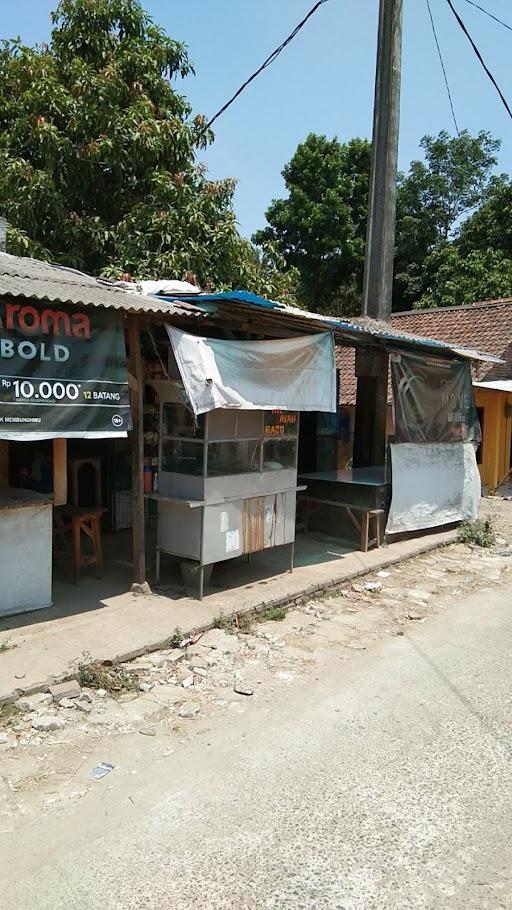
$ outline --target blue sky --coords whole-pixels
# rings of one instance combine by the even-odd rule
[[[310,130],[346,138],[371,135],[378,0],[331,0],[321,7],[292,44],[267,71],[255,81],[215,126],[216,141],[205,156],[212,177],[237,177],[236,211],[242,231],[247,235],[264,224],[264,212],[272,198],[283,194],[282,167]],[[197,73],[179,86],[190,99],[196,111],[211,116],[292,29],[313,4],[313,0],[145,0],[145,8],[173,37],[186,42]],[[410,160],[419,156],[419,141],[424,134],[454,129],[424,0],[404,0],[404,47],[400,153],[400,166],[406,169]],[[444,0],[431,0],[460,128],[475,132],[488,129],[503,140],[498,169],[511,172],[512,124]],[[512,107],[512,35],[462,0],[456,0],[456,5]],[[58,0],[17,0],[2,9],[2,37],[20,36],[28,45],[49,39],[49,13]],[[512,25],[511,0],[477,0],[483,6]]]

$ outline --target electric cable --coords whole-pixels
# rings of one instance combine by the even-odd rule
[[[212,125],[234,102],[257,76],[273,63],[281,53],[291,42],[297,35],[309,20],[324,3],[328,2],[328,0],[318,0],[318,1],[299,24],[294,29],[290,35],[271,53],[264,62],[240,87],[234,94],[215,114],[209,121],[204,128],[203,133],[210,129]]]
[[[502,102],[510,118],[512,119],[512,111],[496,80],[484,61],[482,56],[476,44],[470,34],[461,17],[454,6],[452,0],[446,0],[455,17],[458,24],[468,39],[478,59],[490,80],[497,91]]]
[[[512,26],[511,26],[481,6],[473,0],[465,0],[465,2],[479,10],[493,20],[507,29],[512,32]]]
[[[439,42],[430,3],[430,0],[426,0],[429,15],[435,42],[445,83],[453,120],[457,136],[461,136],[456,117],[451,93],[446,70]]]

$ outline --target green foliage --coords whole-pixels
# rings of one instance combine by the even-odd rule
[[[293,293],[294,273],[283,276],[271,249],[259,255],[238,232],[232,203],[235,183],[232,179],[212,181],[194,159],[213,140],[202,115],[194,116],[188,101],[176,88],[176,81],[194,73],[185,45],[171,38],[153,22],[137,0],[61,0],[52,18],[53,28],[49,46],[25,47],[18,41],[4,41],[0,47],[0,209],[11,225],[8,241],[10,252],[50,259],[96,274],[116,276],[127,273],[135,277],[180,277],[193,271],[203,287],[242,287],[286,297]]]
[[[271,607],[257,614],[257,618],[259,622],[275,621],[276,622],[283,621],[286,617],[286,611],[281,607]]]
[[[345,144],[336,139],[310,134],[297,150],[282,172],[288,193],[287,198],[273,201],[266,213],[268,226],[254,235],[253,240],[256,244],[272,241],[290,267],[297,269],[300,280],[298,288],[299,299],[310,309],[330,313],[355,313],[360,311],[366,228],[366,216],[370,161],[370,144],[365,140],[355,139]]]
[[[463,255],[468,255],[471,251],[490,249],[501,252],[512,260],[512,183],[508,177],[494,177],[483,198],[483,202],[475,212],[467,218],[461,226],[458,239],[459,249]]]
[[[0,654],[2,654],[17,647],[17,645],[9,640],[5,640],[2,642],[0,642]]]
[[[0,704],[0,727],[7,726],[13,722],[18,716],[21,712],[20,707],[15,703],[8,703],[6,704]]]
[[[503,178],[491,177],[500,143],[484,130],[474,137],[465,131],[455,138],[442,131],[437,137],[425,136],[421,143],[425,160],[412,162],[408,174],[399,176],[397,199],[397,227],[394,296],[394,309],[451,305],[510,292],[510,264],[512,241],[512,186]],[[309,308],[335,314],[359,315],[361,308],[371,147],[367,141],[355,139],[347,143],[310,133],[283,170],[288,196],[272,202],[266,214],[268,226],[253,237],[254,243],[273,241],[288,265],[297,268],[300,278],[296,291],[300,300]],[[465,217],[460,239],[456,239],[458,227]],[[470,215],[482,203],[482,208]]]
[[[176,649],[181,647],[181,642],[186,638],[179,627],[176,627],[169,640],[169,647]]]
[[[469,304],[475,301],[512,295],[512,259],[505,256],[501,251],[488,248],[482,251],[473,250],[464,255],[456,242],[437,246],[425,259],[421,267],[421,274],[410,269],[410,287],[414,289],[413,277],[417,277],[417,286],[415,308],[427,308]]]
[[[430,289],[432,268],[436,263],[437,253],[444,262],[448,243],[453,241],[458,223],[481,202],[492,182],[491,172],[496,163],[496,154],[501,143],[483,130],[475,138],[465,131],[455,138],[443,131],[437,137],[425,136],[421,142],[426,161],[412,161],[408,176],[400,175],[397,199],[397,223],[394,304],[394,309],[408,308],[421,299],[421,306],[450,305],[446,296],[444,304]],[[457,300],[451,299],[451,305],[470,294],[468,302],[473,299],[471,283],[463,282],[458,287],[456,270],[452,272]]]
[[[485,548],[492,548],[496,543],[496,533],[492,521],[488,519],[484,520],[479,519],[474,521],[468,521],[462,522],[458,530],[457,538],[460,543],[469,544]]]
[[[214,616],[212,623],[212,628],[216,629],[220,629],[227,632],[233,632],[233,618],[225,615],[222,611],[220,613]]]
[[[137,680],[129,674],[120,666],[105,666],[96,662],[90,662],[90,652],[84,652],[81,659],[73,663],[71,676],[77,680],[80,686],[93,689],[104,689],[112,695],[118,695],[123,692],[137,690],[138,686]]]

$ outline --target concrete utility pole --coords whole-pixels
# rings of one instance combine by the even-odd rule
[[[400,100],[403,0],[380,0],[372,153],[363,298],[363,315],[376,319],[389,321],[391,312],[395,238],[396,198]],[[385,464],[388,369],[388,355],[357,351],[356,358],[357,393],[353,462],[355,467]]]

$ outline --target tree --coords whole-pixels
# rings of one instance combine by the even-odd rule
[[[297,268],[300,276],[300,298],[309,308],[329,313],[360,312],[366,229],[366,220],[370,162],[370,145],[366,140],[354,139],[345,144],[336,139],[311,134],[298,147],[293,157],[282,171],[288,193],[287,198],[273,201],[266,213],[268,226],[254,235],[253,241],[258,244],[273,241],[288,265]]]
[[[473,250],[464,254],[457,243],[445,243],[436,247],[424,260],[422,280],[423,291],[414,304],[415,309],[465,305],[479,300],[512,296],[512,259],[506,257],[502,251],[490,249],[482,250]]]
[[[453,239],[459,222],[481,202],[492,182],[492,170],[497,162],[496,155],[501,143],[484,130],[474,137],[465,131],[455,138],[443,131],[437,137],[425,136],[421,142],[426,161],[412,161],[408,176],[400,175],[397,202],[397,227],[394,302],[394,309],[402,309],[414,303],[427,290],[422,281],[424,260],[439,246],[444,250],[446,242]]]
[[[38,255],[96,274],[114,275],[129,272],[135,277],[178,276],[192,270],[204,286],[229,287],[240,285],[243,276],[250,276],[253,284],[269,285],[269,271],[260,274],[258,255],[238,232],[233,206],[234,180],[210,181],[194,158],[213,138],[202,115],[194,116],[188,100],[176,90],[176,80],[194,73],[185,47],[154,24],[137,0],[61,0],[54,14],[50,45],[30,48],[17,41],[4,41],[0,49],[0,210],[10,222],[10,251]],[[292,275],[283,283],[292,289]]]
[[[467,255],[473,250],[484,250],[489,249],[500,251],[512,260],[512,183],[506,176],[494,177],[485,194],[481,205],[461,226],[458,238],[458,245],[462,255]]]

